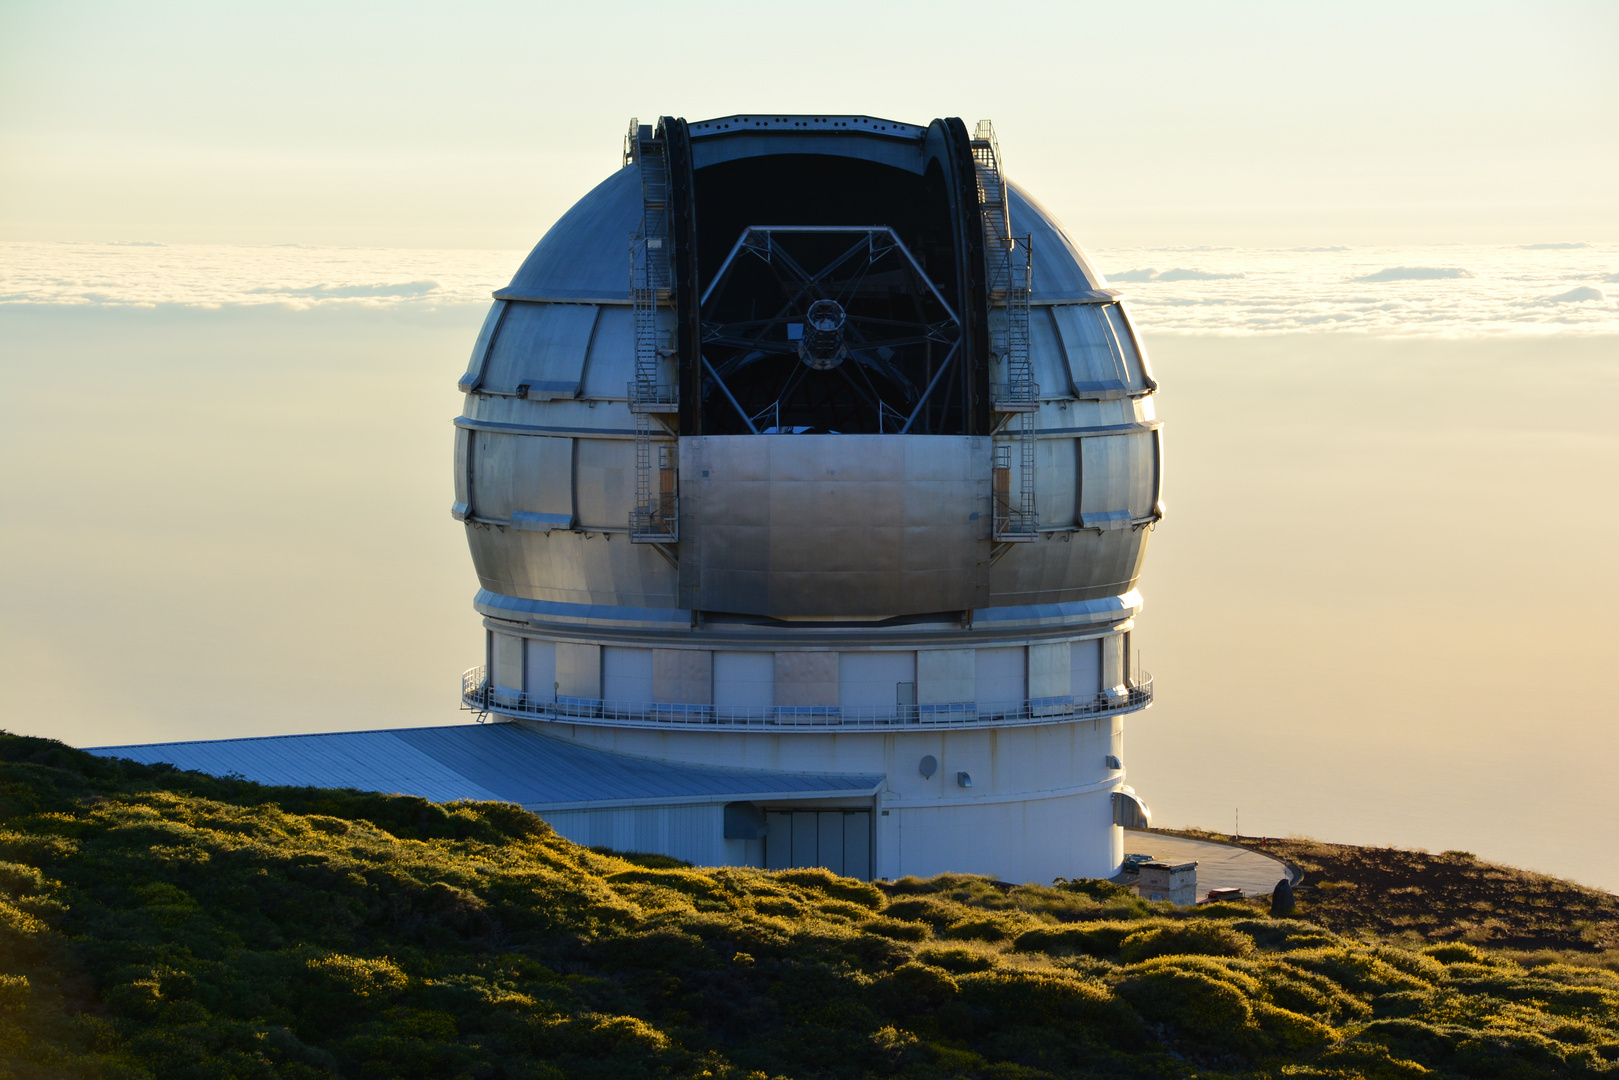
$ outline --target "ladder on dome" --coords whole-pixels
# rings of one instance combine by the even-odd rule
[[[628,386],[629,407],[635,418],[635,502],[630,515],[630,540],[637,543],[672,544],[678,541],[677,444],[662,438],[653,440],[653,418],[678,413],[676,386],[663,380],[663,358],[671,353],[659,324],[659,311],[673,306],[673,282],[669,220],[669,178],[664,141],[654,136],[654,127],[631,121],[625,144],[625,165],[638,164],[643,198],[643,221],[631,243],[630,289],[634,323],[634,379]]]
[[[1003,381],[991,381],[991,410],[1006,416],[1009,439],[995,443],[993,486],[993,540],[1000,543],[1037,540],[1035,493],[1036,463],[1035,413],[1038,407],[1038,387],[1034,380],[1030,354],[1029,305],[1032,267],[1029,236],[1014,237],[1011,232],[1007,193],[1002,171],[1003,163],[991,121],[980,120],[971,141],[983,225],[991,355],[1001,361]],[[1017,462],[1015,491],[1013,483],[1014,448]]]

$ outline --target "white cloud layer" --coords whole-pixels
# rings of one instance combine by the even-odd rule
[[[1457,337],[1560,333],[1619,334],[1619,302],[1599,285],[1619,283],[1619,245],[1579,245],[1271,249],[1231,248],[1095,250],[1094,262],[1126,291],[1146,333],[1235,335],[1310,332],[1348,332],[1411,337]],[[423,308],[488,303],[492,291],[508,282],[525,255],[522,251],[100,243],[0,242],[0,304],[218,308],[239,306]],[[1176,266],[1195,251],[1195,267]]]
[[[1603,289],[1592,286],[1580,286],[1564,293],[1551,297],[1549,301],[1561,303],[1594,301],[1604,302],[1608,299]]]
[[[1164,282],[1238,279],[1246,276],[1241,273],[1219,273],[1190,268],[1176,268],[1160,272],[1153,267],[1142,270],[1135,270],[1109,275],[1109,281],[1117,283]]]
[[[311,247],[301,246],[168,245],[132,242],[101,244],[82,243],[0,242],[0,302],[60,305],[91,304],[125,307],[156,306],[214,307],[280,305],[296,308],[337,305],[384,306],[431,306],[488,302],[492,290],[509,281],[526,252],[508,251]]]
[[[1458,338],[1482,336],[1619,333],[1619,301],[1602,284],[1619,281],[1619,245],[1585,244],[1578,246],[1466,245],[1292,249],[1200,249],[1197,266],[1211,277],[1170,279],[1167,274],[1137,269],[1168,264],[1185,257],[1184,249],[1098,249],[1090,254],[1104,274],[1112,270],[1146,333],[1239,335],[1312,332],[1349,332],[1389,336]]]
[[[1477,275],[1463,268],[1448,267],[1409,266],[1396,266],[1350,280],[1359,283],[1377,283],[1395,281],[1439,280],[1473,278]]]

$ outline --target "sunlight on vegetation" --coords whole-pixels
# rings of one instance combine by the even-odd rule
[[[279,789],[93,757],[50,741],[0,735],[0,1075],[32,1078],[347,1077],[978,1077],[1011,1080],[1074,1076],[1527,1077],[1619,1073],[1619,961],[1604,951],[1494,952],[1463,940],[1422,941],[1408,925],[1381,937],[1321,924],[1312,905],[1372,903],[1356,889],[1303,891],[1296,919],[1268,919],[1261,903],[1228,901],[1189,910],[1143,901],[1119,885],[1088,880],[1007,888],[967,874],[869,884],[815,870],[696,869],[664,858],[581,849],[517,807],[314,789]],[[1459,851],[1432,858],[1500,873]]]

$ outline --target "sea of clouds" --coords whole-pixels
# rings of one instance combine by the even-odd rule
[[[1330,331],[1420,337],[1619,333],[1619,246],[1558,241],[1516,246],[1451,245],[1430,247],[1210,248],[1100,249],[1091,254],[1099,267],[1126,295],[1150,333],[1241,335]],[[210,308],[275,305],[296,309],[337,306],[417,308],[487,302],[491,291],[508,282],[525,253],[506,250],[410,249],[121,243],[0,242],[0,304]]]
[[[526,253],[503,250],[353,248],[295,245],[257,246],[148,243],[0,242],[0,304],[93,305],[124,307],[173,306],[207,308],[277,305],[298,309],[338,305],[372,307],[435,306],[489,302],[491,291],[508,282]]]
[[[1558,242],[1522,246],[1342,247],[1299,249],[1212,248],[1098,250],[1092,257],[1114,285],[1124,289],[1142,324],[1152,333],[1232,335],[1332,331],[1418,337],[1453,337],[1561,334],[1608,334],[1619,332],[1619,246]]]

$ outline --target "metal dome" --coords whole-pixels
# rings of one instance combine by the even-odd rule
[[[607,178],[579,200],[551,227],[524,261],[500,296],[551,301],[622,303],[626,302],[628,239],[641,228],[643,209],[639,164],[630,162]],[[1013,235],[1028,237],[1031,250],[1039,253],[1032,274],[1031,303],[1094,302],[1109,289],[1106,280],[1046,208],[1014,182],[1006,183]]]
[[[470,707],[548,725],[598,747],[705,764],[742,764],[760,752],[695,736],[739,732],[797,748],[828,737],[859,771],[890,771],[889,800],[920,784],[940,807],[1009,806],[1029,791],[1066,792],[1075,802],[1049,827],[1074,838],[1065,857],[995,839],[970,853],[901,856],[874,832],[866,874],[972,868],[1006,878],[1105,871],[1118,863],[1115,821],[1134,820],[1136,801],[1122,786],[1122,715],[1151,703],[1150,681],[1131,664],[1137,581],[1159,505],[1161,447],[1151,371],[1121,299],[1044,207],[1004,177],[992,129],[943,119],[924,127],[865,117],[738,117],[631,127],[623,167],[582,198],[548,231],[492,305],[460,384],[467,401],[456,426],[454,517],[464,522],[481,588],[475,601],[488,629],[486,665],[468,673],[463,692]],[[895,779],[891,755],[995,730],[1004,762],[1036,744],[1020,775],[948,787],[949,772]],[[1129,805],[1074,825],[1082,794]],[[918,737],[881,748],[877,733]]]

